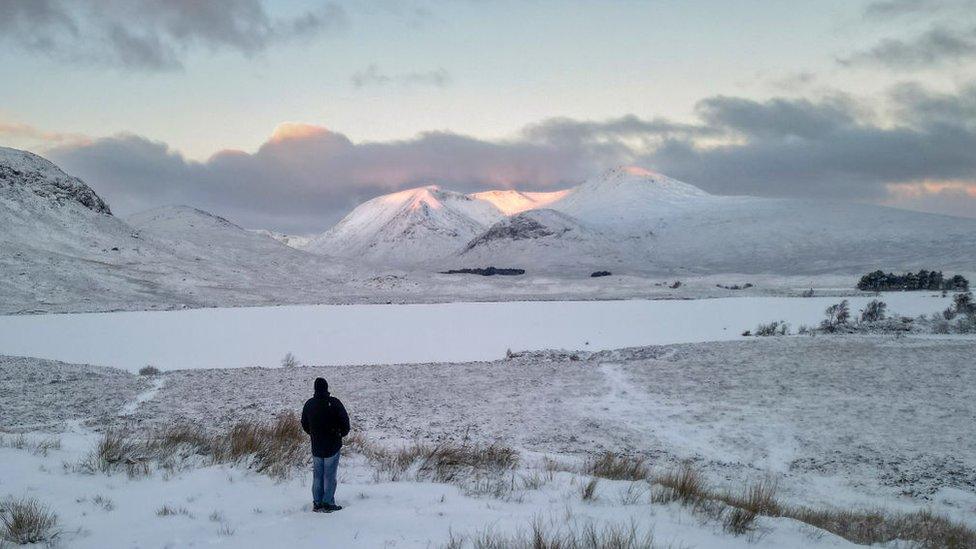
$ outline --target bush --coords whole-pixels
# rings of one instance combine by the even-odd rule
[[[297,367],[301,365],[295,356],[290,352],[288,352],[281,361],[281,368],[293,368]]]
[[[148,365],[141,368],[138,372],[140,376],[155,376],[161,374],[161,370],[156,367],[152,365]]]
[[[828,332],[835,332],[839,327],[846,326],[850,318],[849,303],[846,299],[839,303],[832,305],[825,310],[826,319],[821,322],[821,329]]]
[[[976,305],[973,300],[973,296],[971,292],[966,292],[955,295],[953,301],[956,314],[972,314],[976,313]]]
[[[866,322],[875,322],[884,320],[887,306],[886,303],[876,299],[869,302],[861,312],[861,321]]]
[[[60,533],[56,528],[58,520],[56,515],[45,506],[33,498],[26,497],[21,499],[8,499],[0,503],[0,540],[8,540],[14,543],[25,545],[50,542]]]
[[[757,336],[783,336],[789,334],[789,324],[784,321],[773,321],[766,324],[760,324],[756,329],[754,335]]]
[[[611,276],[613,274],[609,271],[596,271],[590,274],[590,276],[594,278],[599,277]]]

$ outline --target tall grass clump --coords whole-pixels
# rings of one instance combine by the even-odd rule
[[[704,476],[701,472],[690,464],[686,463],[675,469],[668,471],[654,479],[655,483],[662,487],[653,499],[661,503],[679,502],[683,505],[697,505],[708,497]]]
[[[487,529],[482,533],[472,536],[459,536],[452,533],[448,542],[441,547],[445,549],[460,549],[470,547],[474,549],[653,549],[657,547],[650,532],[642,533],[634,524],[626,525],[610,524],[600,527],[592,523],[588,523],[581,527],[569,528],[553,528],[536,521],[529,532],[520,532],[513,534],[498,533]]]
[[[633,481],[644,480],[648,477],[649,473],[644,457],[631,457],[608,451],[588,460],[584,465],[583,472],[589,475],[614,480],[629,480]]]
[[[58,522],[57,515],[34,498],[27,497],[19,499],[10,498],[0,503],[0,543],[4,540],[23,545],[52,542],[59,534],[57,527]]]

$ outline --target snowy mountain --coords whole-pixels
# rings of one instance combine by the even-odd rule
[[[505,215],[513,215],[529,210],[544,208],[568,195],[568,190],[548,192],[523,192],[515,190],[491,190],[467,195],[472,198],[489,202]]]
[[[303,248],[311,252],[340,257],[353,258],[370,263],[390,265],[414,265],[423,264],[451,255],[503,217],[503,213],[489,202],[456,192],[442,190],[436,186],[425,186],[377,197],[357,207],[329,231],[313,239]]]
[[[0,313],[75,310],[102,310],[302,302],[330,295],[349,278],[344,266],[328,258],[298,251],[199,210],[184,207],[164,208],[131,217],[131,224],[112,215],[107,204],[81,180],[68,175],[47,160],[27,152],[0,147]]]
[[[358,207],[330,231],[312,241],[309,251],[365,260],[378,265],[409,266],[423,270],[491,265],[578,274],[590,269],[611,268],[634,273],[667,274],[760,273],[783,274],[857,273],[865,270],[925,268],[976,270],[971,250],[976,249],[976,220],[853,203],[712,195],[692,185],[641,168],[621,166],[567,190],[544,193],[525,193],[512,190],[492,191],[463,195],[428,186],[376,198]]]
[[[630,234],[647,234],[651,228],[662,221],[684,212],[699,211],[719,203],[723,199],[707,193],[696,187],[638,167],[620,167],[608,171],[569,190],[557,201],[551,203],[549,207],[567,214],[593,226],[605,228]]]

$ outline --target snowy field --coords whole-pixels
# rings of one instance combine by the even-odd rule
[[[543,457],[572,465],[606,449],[646,457],[653,470],[665,470],[685,459],[697,464],[711,486],[735,490],[761,477],[775,480],[781,503],[840,508],[932,509],[976,527],[976,443],[970,427],[976,422],[976,340],[879,336],[798,336],[740,341],[670,345],[577,354],[537,352],[493,362],[184,370],[149,379],[117,370],[37,360],[0,357],[0,447],[0,495],[33,495],[58,513],[62,529],[59,543],[71,547],[293,546],[298,547],[442,547],[454,535],[525,532],[533,521],[561,526],[632,524],[642,531],[652,531],[660,547],[847,547],[847,541],[788,518],[759,518],[757,530],[737,538],[723,531],[721,523],[679,505],[654,503],[642,482],[600,480],[593,500],[580,498],[587,477],[568,472],[543,473]],[[389,448],[412,442],[506,443],[523,456],[512,477],[515,490],[501,497],[430,481],[382,479],[360,455],[344,457],[338,501],[347,508],[334,516],[309,514],[306,474],[277,482],[237,464],[157,472],[130,480],[122,473],[83,474],[73,470],[107,426],[144,432],[153,427],[188,420],[219,431],[242,419],[265,419],[285,410],[299,410],[314,377],[324,375],[351,412],[354,430]],[[19,431],[35,442],[59,440],[60,444],[41,453],[8,446]],[[173,516],[158,516],[164,504],[182,512]],[[526,480],[543,475],[541,486]]]
[[[793,298],[754,296],[691,300],[659,300],[463,303],[392,305],[324,305],[17,316],[0,316],[0,353],[118,367],[134,371],[148,363],[164,369],[275,366],[288,351],[307,364],[377,364],[493,360],[504,356],[507,350],[568,349],[599,350],[637,346],[741,339],[743,330],[753,330],[760,321],[785,320],[796,329],[801,325],[817,325],[826,307],[840,300],[836,297]],[[952,300],[927,291],[883,294],[891,312],[907,316],[936,313],[950,305]],[[850,297],[853,312],[864,306],[873,296]]]

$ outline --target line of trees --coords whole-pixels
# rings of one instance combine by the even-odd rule
[[[929,271],[924,269],[915,273],[909,272],[899,275],[892,273],[886,273],[880,270],[864,275],[857,284],[858,289],[868,291],[916,290],[951,291],[969,291],[969,281],[961,275],[955,275],[947,279],[941,271]]]

